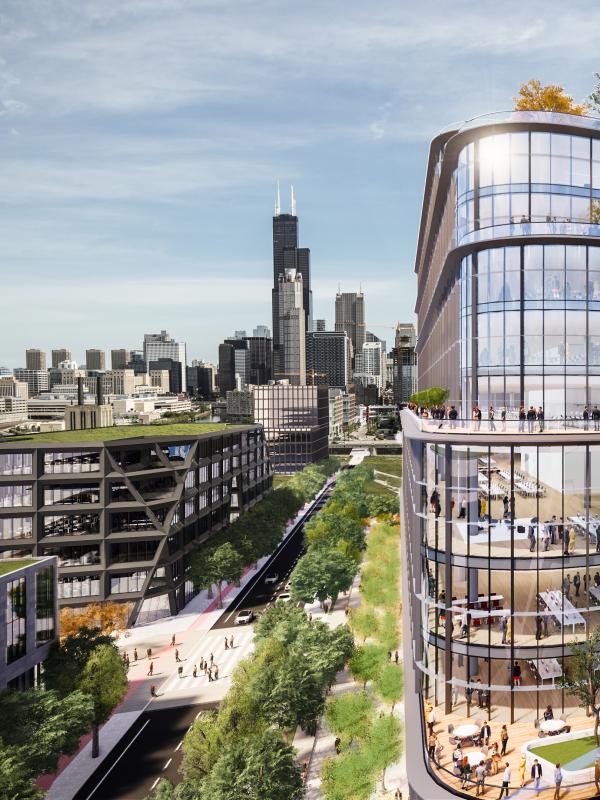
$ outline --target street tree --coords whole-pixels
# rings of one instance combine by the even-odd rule
[[[322,773],[322,789],[325,800],[369,800],[375,788],[375,779],[363,749],[350,749],[341,755],[330,759],[325,763]]]
[[[60,630],[61,640],[78,635],[81,629],[96,630],[105,634],[113,634],[124,630],[127,626],[127,622],[132,608],[131,604],[106,601],[101,603],[92,603],[80,608],[63,608],[60,612]]]
[[[33,781],[35,777],[26,766],[24,762],[22,748],[14,746],[7,746],[0,742],[0,798],[8,800],[39,800],[43,799],[43,793],[36,788]]]
[[[244,570],[243,559],[230,542],[225,542],[212,549],[201,549],[193,556],[191,571],[191,577],[196,586],[203,588],[210,588],[213,584],[217,586],[218,608],[222,608],[222,587],[224,582],[238,582]]]
[[[559,684],[570,694],[578,700],[581,706],[590,712],[594,718],[594,734],[597,746],[600,746],[599,732],[600,722],[600,631],[594,631],[589,634],[588,639],[582,642],[574,641],[570,643],[571,656],[569,660],[569,672],[559,679]]]
[[[344,548],[351,552],[360,552],[364,550],[366,545],[365,534],[363,526],[358,520],[344,513],[330,513],[327,508],[319,514],[309,523],[305,525],[305,533],[309,546],[328,549],[340,549]]]
[[[377,618],[371,606],[365,605],[352,609],[350,615],[350,624],[353,631],[359,636],[363,637],[363,643],[366,641],[367,637],[376,635],[378,624]]]
[[[309,659],[287,658],[279,669],[274,670],[272,675],[265,674],[266,681],[262,681],[263,689],[262,713],[267,721],[283,730],[295,729],[298,724],[306,731],[310,731],[314,726],[324,707],[323,687],[313,669]]]
[[[344,745],[349,746],[356,740],[365,740],[374,714],[374,707],[373,698],[365,691],[361,692],[348,692],[328,699],[326,707],[325,717],[328,727],[335,735],[339,737]]]
[[[347,591],[350,587],[357,570],[357,564],[355,560],[341,553],[334,550],[310,548],[308,552],[298,562],[291,576],[290,583],[290,590],[292,598],[298,601],[311,602],[315,596],[322,604],[327,598],[332,598],[332,608],[341,591]]]
[[[77,687],[81,679],[86,663],[96,648],[102,645],[115,646],[111,635],[100,633],[97,629],[81,628],[76,634],[68,636],[64,641],[53,644],[48,657],[44,664],[43,680],[46,688],[56,690],[60,697],[65,697]]]
[[[31,690],[7,690],[0,693],[0,741],[4,747],[19,749],[21,765],[31,779],[40,774],[55,772],[61,754],[69,754],[77,749],[81,736],[88,731],[92,722],[93,713],[91,697],[77,690],[61,699],[55,691]]]
[[[221,755],[211,772],[202,783],[201,790],[202,797],[209,797],[213,800],[238,800],[242,797],[251,800],[300,800],[303,788],[300,769],[295,765],[295,750],[286,744],[278,731],[267,729],[258,736],[237,743]]]
[[[368,681],[373,681],[377,679],[385,663],[386,655],[385,649],[381,645],[365,644],[355,649],[349,663],[350,673],[358,680],[363,682],[365,688]]]
[[[520,86],[518,96],[514,98],[515,104],[515,110],[524,111],[549,111],[579,115],[584,115],[589,111],[589,107],[586,103],[576,104],[572,97],[565,92],[562,86],[554,84],[543,85],[539,80],[531,79]]]
[[[91,696],[93,704],[92,737],[92,759],[99,756],[99,728],[109,717],[114,709],[124,698],[128,684],[125,666],[118,652],[117,648],[112,645],[103,644],[97,647],[90,656],[84,668],[79,688]]]
[[[383,792],[387,791],[385,785],[385,770],[400,758],[401,752],[401,744],[400,740],[401,728],[400,723],[394,715],[380,717],[374,721],[368,736],[368,743],[366,749],[367,757],[377,772],[381,775]]]
[[[395,704],[402,699],[403,695],[404,684],[403,673],[401,667],[392,663],[388,663],[382,669],[375,682],[375,688],[380,697],[386,702],[391,704],[391,709],[393,713]]]

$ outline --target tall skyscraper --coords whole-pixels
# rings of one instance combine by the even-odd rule
[[[46,354],[44,351],[34,348],[26,349],[26,369],[30,370],[42,371],[47,369],[46,360]]]
[[[249,373],[250,371],[249,383],[256,385],[264,384],[273,379],[272,339],[268,336],[255,336],[245,338],[249,349]],[[259,329],[270,330],[265,326],[259,326]]]
[[[385,363],[386,355],[383,342],[379,341],[364,342],[361,352],[356,353],[354,378],[356,383],[365,387],[371,385],[375,385],[380,393],[385,386],[385,379],[386,367]]]
[[[304,292],[302,275],[293,268],[286,268],[284,274],[279,276],[277,305],[279,317],[278,322],[279,357],[276,379],[287,379],[292,385],[304,385],[306,381],[306,317],[303,305]]]
[[[337,292],[335,302],[335,331],[345,331],[351,340],[353,348],[355,354],[361,351],[366,338],[365,312],[364,303],[364,296],[362,292]]]
[[[111,367],[113,370],[118,369],[126,369],[130,359],[130,354],[129,350],[121,348],[122,349],[111,349]]]
[[[281,213],[279,190],[278,186],[273,223],[273,279],[272,302],[273,338],[273,355],[275,371],[281,372],[281,351],[279,328],[279,278],[284,274],[286,269],[294,269],[302,276],[303,286],[303,306],[305,319],[304,326],[305,331],[310,331],[312,327],[312,294],[310,278],[310,249],[298,247],[298,218],[296,214],[296,205],[293,187],[291,193],[291,213]]]
[[[96,348],[86,349],[86,370],[105,370],[105,351]]]
[[[72,360],[72,354],[71,349],[65,348],[52,349],[52,367],[57,369],[62,362]]]

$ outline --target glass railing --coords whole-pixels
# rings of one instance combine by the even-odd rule
[[[506,420],[502,420],[497,417],[490,419],[484,416],[481,420],[465,419],[459,418],[454,420],[449,418],[437,419],[430,416],[425,417],[412,414],[420,431],[434,433],[459,433],[514,434],[565,433],[575,433],[588,434],[596,432],[600,433],[600,420],[585,420],[579,417],[553,417],[541,419],[521,420],[512,413]]]

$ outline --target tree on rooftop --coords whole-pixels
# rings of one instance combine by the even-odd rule
[[[572,97],[565,92],[562,86],[554,84],[543,85],[539,80],[531,79],[526,83],[522,84],[519,90],[518,96],[514,98],[515,104],[515,110],[524,111],[546,111],[584,115],[590,110],[588,104],[576,104]]]
[[[428,407],[442,404],[449,398],[449,390],[441,387],[431,387],[431,388],[414,393],[410,398],[411,403],[413,403],[419,406],[424,406]]]
[[[599,730],[600,724],[600,631],[595,631],[589,634],[587,641],[570,643],[571,654],[568,673],[559,678],[559,683],[569,694],[578,699],[581,706],[589,710],[594,717],[594,734],[597,746],[600,746]]]

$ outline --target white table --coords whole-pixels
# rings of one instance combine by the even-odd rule
[[[471,739],[479,734],[479,727],[472,723],[466,723],[455,728],[452,735],[456,738],[461,740],[466,739]]]
[[[589,591],[590,595],[600,602],[600,587],[597,587],[592,583],[589,588]]]
[[[473,768],[479,765],[483,761],[485,762],[486,758],[487,758],[483,752],[479,751],[470,751],[465,754],[468,760],[469,765]]]
[[[560,733],[566,727],[566,723],[559,719],[551,719],[549,720],[545,720],[540,723],[540,729],[545,733],[550,735],[554,735]]]
[[[477,604],[495,602],[501,602],[505,599],[503,595],[495,594],[491,596],[486,596],[478,597],[472,600],[470,600],[467,598],[452,600],[452,607],[465,605],[469,603]]]
[[[586,620],[570,601],[565,598],[562,591],[556,590],[540,592],[540,597],[552,615],[554,616],[561,626],[571,626],[573,634],[575,633],[575,626],[580,624],[586,627]]]
[[[562,676],[563,672],[558,660],[554,658],[548,658],[550,659],[531,660],[542,684],[546,680],[550,680],[554,686],[555,679]]]
[[[569,520],[575,525],[580,528],[585,532],[587,530],[595,543],[596,540],[596,526],[600,523],[600,519],[593,517],[589,517],[589,525],[585,516],[578,515],[566,518]]]

